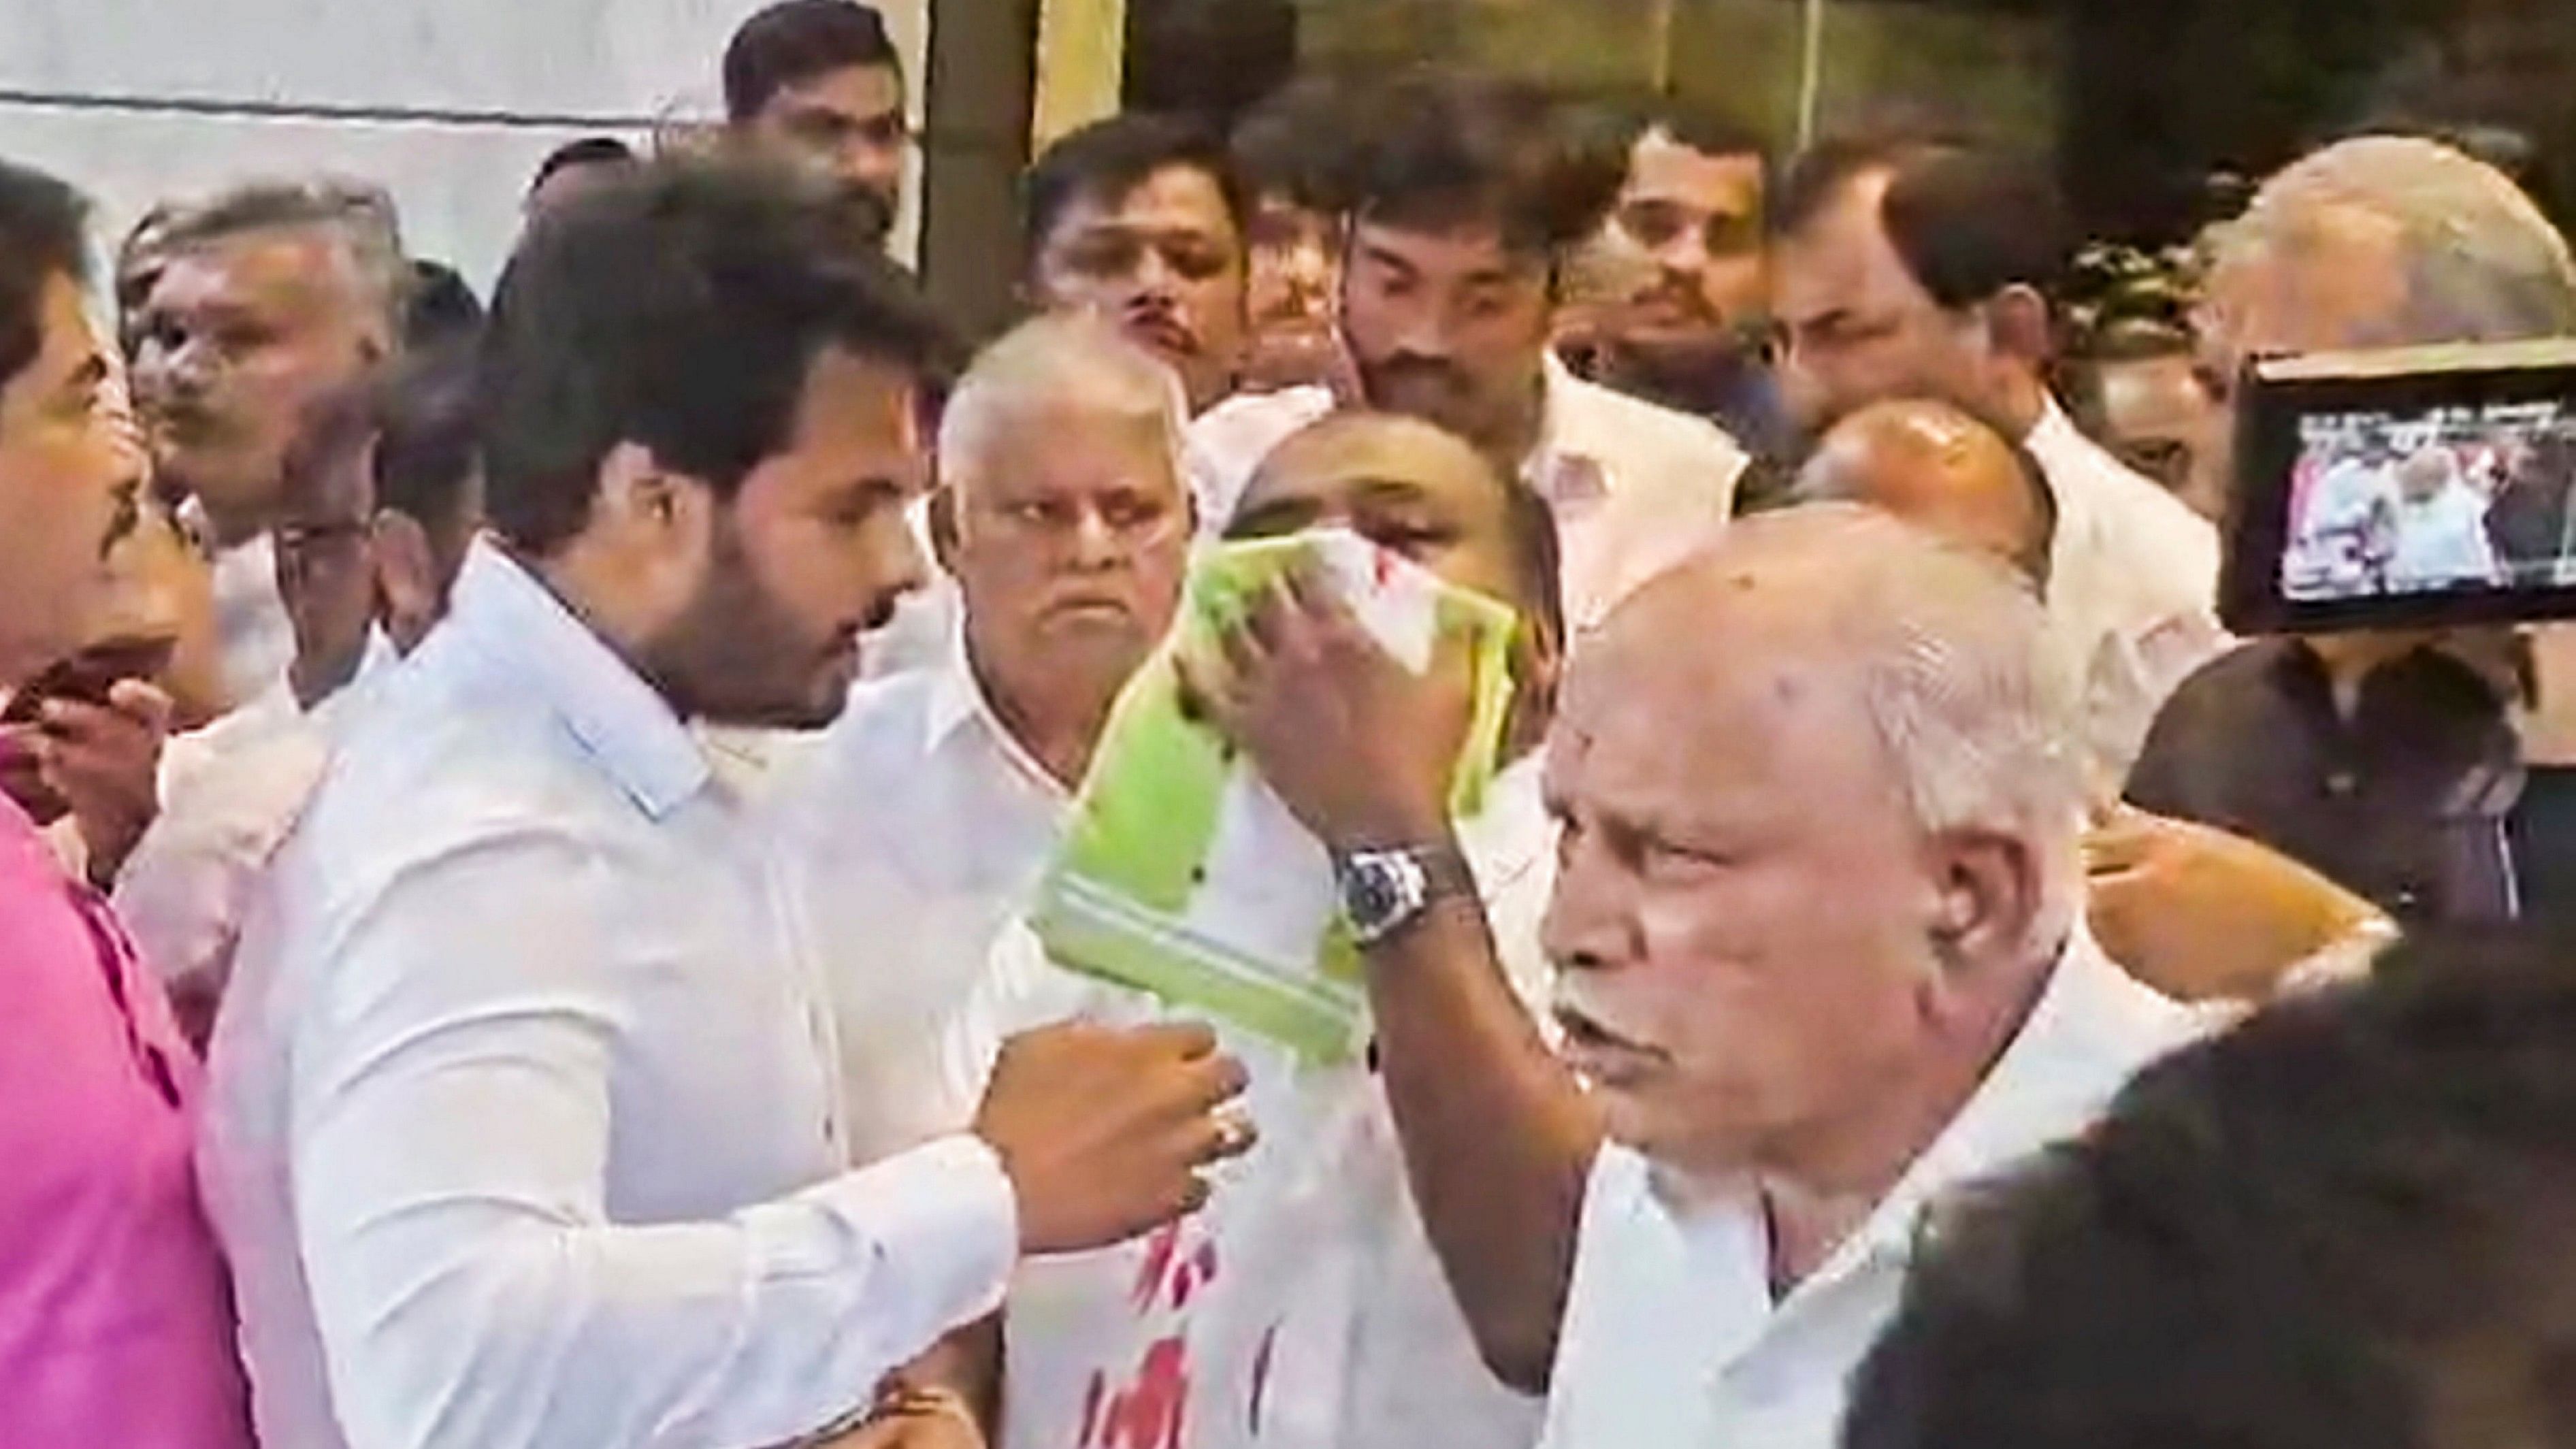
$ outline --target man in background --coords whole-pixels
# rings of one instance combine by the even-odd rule
[[[153,1444],[178,1449],[247,1449],[251,1441],[223,1263],[200,1212],[188,1151],[200,1072],[158,988],[102,901],[66,876],[20,808],[0,795],[0,1033],[0,1300],[0,1420],[13,1440],[33,1444]],[[147,462],[117,420],[115,351],[87,314],[87,206],[71,189],[42,174],[0,163],[0,579],[0,688],[15,689],[78,644],[104,589],[108,550],[137,521]]]
[[[411,277],[390,201],[380,191],[335,183],[251,185],[179,214],[154,242],[161,264],[139,318],[135,376],[136,396],[157,465],[156,487],[188,500],[215,550],[217,622],[235,704],[248,703],[282,675],[294,653],[293,634],[277,589],[274,540],[287,451],[308,408],[398,349]]]
[[[922,1117],[922,1084],[937,1074],[937,1030],[978,982],[1002,926],[1029,904],[1118,692],[1165,634],[1178,608],[1193,523],[1177,457],[1183,419],[1174,375],[1103,321],[1080,315],[1044,317],[1025,324],[978,358],[946,405],[939,446],[943,490],[933,504],[935,549],[958,594],[959,618],[927,666],[864,684],[777,794],[780,829],[834,997],[852,1161],[872,1163],[956,1125]]]
[[[390,661],[417,648],[441,617],[480,514],[480,475],[474,451],[471,352],[419,352],[322,403],[291,456],[280,526],[281,585],[296,625],[298,654],[286,681],[208,729],[172,740],[161,770],[161,810],[116,881],[113,900],[168,989],[191,1038],[203,1043],[211,1031],[252,890],[320,780],[339,721],[379,686]]]
[[[539,216],[571,197],[637,163],[635,151],[625,141],[609,136],[588,136],[559,146],[543,159],[532,178],[522,207],[528,216]]]
[[[727,120],[737,137],[764,154],[817,171],[867,203],[858,229],[869,245],[883,244],[900,214],[912,139],[901,58],[878,11],[855,0],[780,0],[745,20],[729,42],[721,66]]]
[[[2192,675],[2157,718],[2126,789],[2129,799],[2151,812],[2204,822],[2265,843],[2332,877],[2405,924],[2511,918],[2524,908],[2506,826],[2522,784],[2522,752],[2508,708],[2520,685],[2494,663],[2501,641],[2491,632],[2366,631],[2251,641]],[[2576,334],[2576,266],[2560,233],[2503,174],[2433,141],[2376,136],[2340,144],[2303,159],[2266,183],[2247,213],[2220,233],[2201,326],[2203,375],[2233,380],[2250,358],[2376,346],[2525,340]],[[2198,453],[2213,488],[2233,476],[2232,397]]]
[[[1629,590],[1722,528],[1746,454],[1731,438],[1705,421],[1639,401],[1573,377],[1551,350],[1561,280],[1574,250],[1597,231],[1619,186],[1620,170],[1542,90],[1518,83],[1436,72],[1365,90],[1346,200],[1352,209],[1341,269],[1340,329],[1354,373],[1354,398],[1313,386],[1238,400],[1203,417],[1192,431],[1192,461],[1203,505],[1227,516],[1262,458],[1284,437],[1345,403],[1416,416],[1455,433],[1551,504],[1563,543],[1563,594],[1571,636],[1579,640]]]
[[[1034,162],[1022,184],[1028,297],[1042,309],[1098,313],[1168,365],[1183,382],[1192,417],[1233,393],[1245,357],[1248,198],[1223,139],[1192,120],[1132,113],[1096,122],[1058,141]]]
[[[2024,444],[2045,470],[2059,508],[2047,606],[2085,673],[2088,744],[2105,779],[2123,777],[2156,710],[2178,682],[2224,643],[2214,616],[2219,552],[2216,531],[2159,485],[2130,471],[2077,431],[2044,381],[2054,346],[2050,295],[2073,257],[2069,223],[2053,182],[2036,165],[1998,152],[1941,140],[1830,141],[1801,156],[1788,171],[1772,212],[1774,299],[1784,350],[1779,371],[1790,411],[1811,434],[1867,403],[1902,397],[1940,397],[1996,422]]]
[[[1312,75],[1291,82],[1248,113],[1233,131],[1229,146],[1250,201],[1248,303],[1250,336],[1242,382],[1248,390],[1260,391],[1315,384],[1336,385],[1346,368],[1332,314],[1339,279],[1340,233],[1346,207],[1341,195],[1355,131],[1363,121],[1352,109],[1359,91],[1334,79]]]
[[[1584,375],[1657,403],[1708,418],[1766,459],[1786,459],[1792,443],[1768,364],[1768,276],[1764,214],[1772,177],[1764,142],[1748,128],[1665,97],[1614,107],[1612,136],[1628,159],[1626,177],[1608,220],[1577,265],[1578,286],[1596,292],[1572,306],[1560,344]]]
[[[1220,1035],[1247,1065],[1265,1142],[1228,1175],[1204,1212],[1138,1245],[1023,1270],[1009,1299],[1002,1420],[1005,1448],[1181,1440],[1203,1449],[1404,1449],[1440,1443],[1526,1449],[1538,1435],[1538,1403],[1492,1378],[1423,1233],[1378,1075],[1365,1059],[1308,1062],[1260,1033],[1220,1020]],[[1554,704],[1561,634],[1551,513],[1462,441],[1416,419],[1344,410],[1292,436],[1261,465],[1226,538],[1281,537],[1311,528],[1345,527],[1454,585],[1508,606],[1521,623],[1497,773],[1474,815],[1458,822],[1457,888],[1470,892],[1495,926],[1520,1025],[1531,1028],[1543,1012],[1549,972],[1537,946],[1554,844],[1539,788],[1540,748]],[[1161,1020],[1174,1015],[1153,998],[1051,964],[1024,927],[1013,929],[956,1034],[964,1062],[985,1062],[1004,1031],[1044,1022]],[[1218,681],[1210,661],[1190,661],[1188,675]]]

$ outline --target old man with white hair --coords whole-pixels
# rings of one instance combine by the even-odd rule
[[[2081,694],[2044,642],[2043,608],[2006,566],[1862,507],[1821,505],[1741,522],[1720,545],[1630,597],[1574,667],[1547,754],[1547,797],[1562,830],[1559,877],[1545,928],[1566,1051],[1553,1056],[1515,1007],[1475,897],[1446,884],[1457,848],[1440,808],[1440,751],[1464,716],[1454,689],[1394,670],[1329,605],[1276,601],[1237,642],[1224,716],[1280,793],[1346,862],[1403,854],[1425,865],[1394,909],[1377,900],[1367,973],[1383,1067],[1416,1196],[1483,1353],[1498,1374],[1550,1394],[1545,1444],[1561,1449],[1832,1445],[1849,1374],[1889,1315],[1923,1213],[1948,1190],[2081,1129],[2132,1070],[2190,1036],[2194,1019],[2108,962],[2083,927]]]
[[[2376,631],[2255,640],[2211,662],[2183,683],[2155,721],[2125,792],[2142,808],[2221,827],[2278,849],[2367,898],[2404,924],[2480,922],[2514,917],[2540,902],[2510,828],[2526,764],[2512,717],[2519,692],[2503,631]],[[2576,260],[2541,210],[2504,174],[2449,147],[2416,138],[2374,137],[2342,142],[2301,160],[2266,182],[2244,216],[2219,232],[2200,330],[2203,371],[2232,380],[2251,358],[2414,345],[2514,342],[2576,335]],[[2398,587],[2428,587],[2494,574],[2474,493],[2454,480],[2449,458],[2428,453],[2390,470],[2399,551],[2388,572]],[[2234,410],[2222,406],[2198,455],[2214,490],[2232,484]]]
[[[1111,702],[1176,614],[1193,526],[1177,452],[1184,406],[1172,372],[1103,323],[1068,315],[1029,321],[981,354],[953,393],[943,416],[931,531],[940,562],[959,590],[960,610],[933,665],[860,685],[844,715],[774,787],[775,809],[803,913],[836,1003],[850,1146],[862,1162],[900,1150],[952,1127],[923,1089],[934,1080],[935,1026],[976,984],[996,934],[1024,905],[1051,853]]]

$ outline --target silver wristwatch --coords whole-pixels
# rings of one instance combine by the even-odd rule
[[[1356,943],[1363,948],[1375,947],[1414,923],[1437,901],[1451,895],[1473,898],[1477,889],[1466,861],[1453,846],[1441,845],[1351,850],[1334,856],[1334,869],[1341,904]]]

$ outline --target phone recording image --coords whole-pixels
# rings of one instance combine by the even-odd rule
[[[2290,483],[2290,530],[2281,561],[2280,587],[2287,598],[2300,602],[2461,591],[2560,586],[2576,582],[2568,522],[2568,497],[2576,479],[2576,423],[2557,399],[2392,414],[2371,411],[2313,414],[2300,419],[2300,448]]]
[[[2576,618],[2576,342],[2550,341],[2436,347],[2263,359],[2244,378],[2221,585],[2221,619],[2239,633],[2328,633],[2354,629],[2416,629]]]

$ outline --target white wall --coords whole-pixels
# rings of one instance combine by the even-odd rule
[[[733,27],[763,0],[0,0],[0,155],[56,172],[94,195],[110,238],[156,198],[201,194],[250,176],[326,171],[372,179],[393,190],[413,252],[455,264],[481,288],[490,282],[517,231],[519,199],[536,164],[558,143],[602,131],[638,140],[658,118],[719,112],[718,57]],[[916,79],[924,74],[928,0],[877,0]]]

